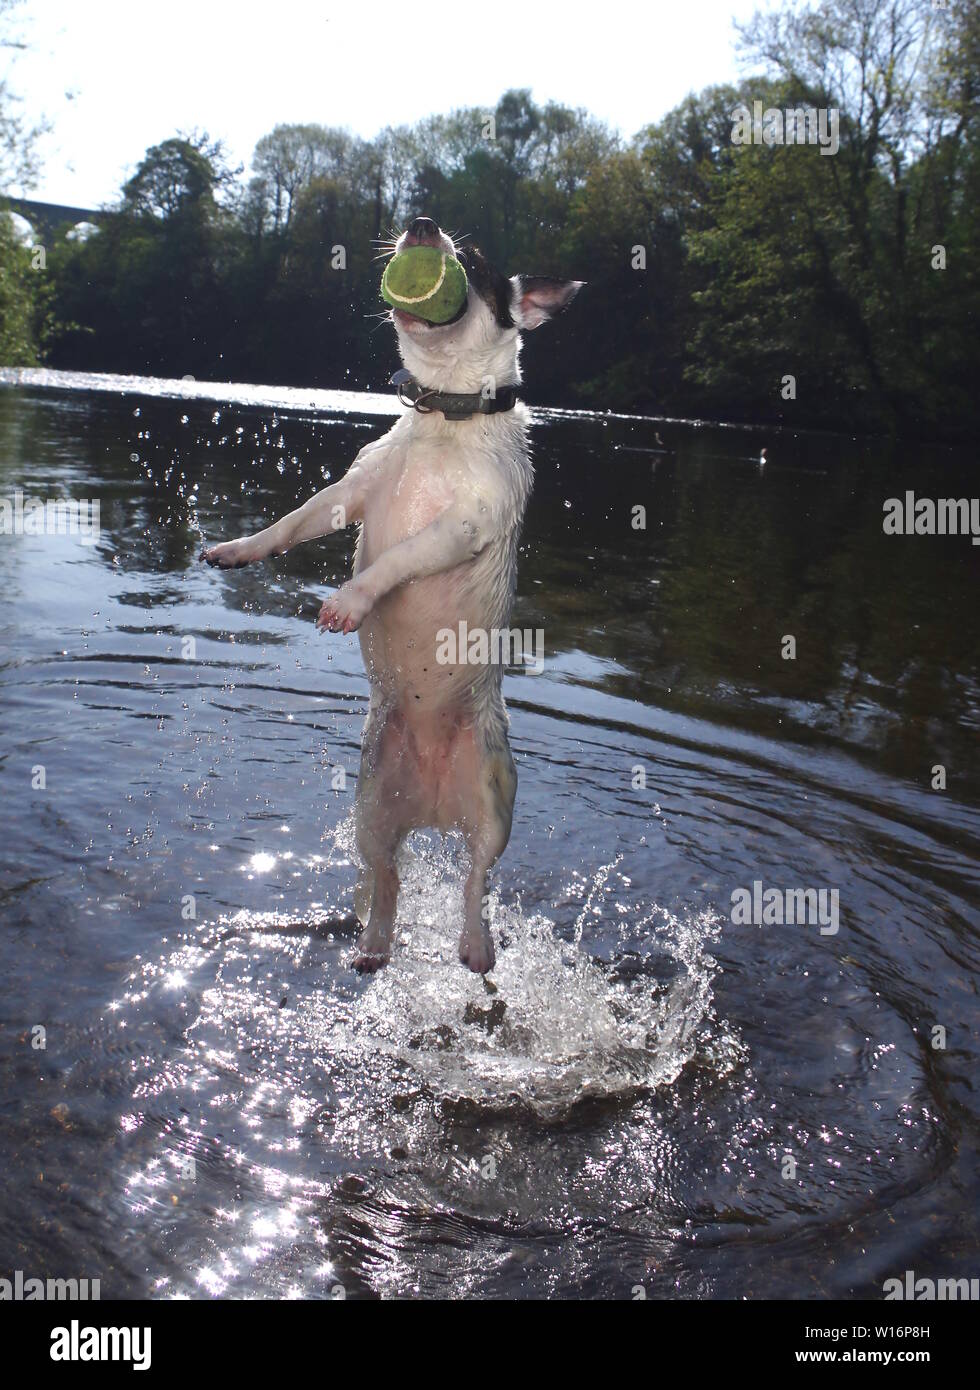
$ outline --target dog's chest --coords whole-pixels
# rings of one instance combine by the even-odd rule
[[[451,447],[441,444],[407,443],[392,451],[377,488],[373,490],[364,513],[363,545],[365,563],[370,563],[386,550],[419,533],[453,502],[463,481],[464,474]]]

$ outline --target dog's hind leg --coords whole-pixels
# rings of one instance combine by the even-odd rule
[[[396,863],[397,852],[411,824],[408,804],[396,785],[402,769],[401,746],[401,720],[372,693],[372,702],[365,728],[355,813],[356,840],[363,867],[355,892],[355,911],[364,928],[357,944],[354,967],[362,971],[376,971],[389,960],[399,885]]]
[[[459,944],[459,959],[476,973],[487,973],[495,964],[495,953],[491,933],[484,915],[489,872],[506,848],[510,835],[518,775],[504,734],[503,740],[480,750],[473,808],[462,826],[471,861],[464,892],[464,925]]]
[[[355,908],[364,928],[357,942],[354,968],[366,972],[377,970],[389,961],[399,885],[395,857],[404,834],[394,829],[381,825],[370,812],[358,822],[357,841],[365,866],[355,892]]]

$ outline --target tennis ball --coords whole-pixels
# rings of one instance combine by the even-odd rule
[[[465,271],[459,261],[438,248],[427,246],[412,246],[394,256],[387,264],[381,283],[381,296],[388,304],[437,325],[445,323],[456,315],[465,300],[467,292],[467,279]]]

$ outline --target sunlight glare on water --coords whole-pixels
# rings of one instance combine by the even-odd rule
[[[470,1126],[513,1114],[555,1127],[570,1118],[581,1103],[627,1103],[673,1081],[700,1048],[703,1063],[720,1076],[742,1055],[738,1040],[713,1016],[711,943],[720,925],[704,912],[684,920],[655,909],[622,933],[646,943],[623,978],[589,957],[578,940],[562,940],[549,918],[491,896],[491,922],[501,949],[492,984],[458,967],[455,947],[462,893],[451,850],[418,835],[401,852],[402,891],[393,960],[387,969],[350,987],[347,981],[321,986],[309,967],[319,938],[344,923],[286,922],[271,914],[244,912],[202,925],[157,961],[146,963],[109,1008],[123,1030],[159,991],[184,990],[178,1006],[188,1043],[161,1066],[146,1057],[134,1099],[152,1110],[182,1115],[161,1128],[145,1162],[128,1176],[124,1190],[135,1222],[177,1221],[183,1178],[200,1187],[213,1163],[236,1172],[253,1195],[243,1210],[214,1212],[207,1245],[219,1253],[194,1276],[207,1293],[227,1293],[252,1270],[294,1250],[331,1186],[295,1169],[291,1160],[325,1129],[355,1169],[370,1155],[428,1150],[432,1115],[463,1116]],[[338,827],[331,861],[345,863],[353,834],[350,820]],[[280,997],[287,968],[308,985],[296,999]],[[145,1119],[138,1111],[122,1121],[130,1133]],[[192,1097],[202,1106],[197,1122],[186,1102]],[[176,1277],[165,1291],[176,1297],[183,1285]],[[272,972],[257,962],[278,960]],[[349,929],[341,948],[350,951]]]

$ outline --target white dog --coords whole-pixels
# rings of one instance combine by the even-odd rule
[[[365,865],[355,899],[363,928],[354,965],[373,970],[389,960],[398,889],[395,853],[412,828],[460,829],[472,860],[465,888],[465,919],[459,946],[460,959],[474,971],[488,972],[496,956],[483,913],[488,874],[509,840],[517,779],[508,741],[500,662],[473,666],[462,651],[451,665],[437,658],[437,634],[465,622],[470,633],[506,629],[515,587],[518,536],[533,477],[528,451],[528,410],[518,400],[520,331],[535,328],[569,304],[583,282],[499,275],[476,250],[458,253],[470,281],[466,301],[452,322],[436,327],[398,308],[391,313],[405,370],[395,375],[401,398],[412,406],[385,436],[363,448],[344,478],[255,536],[223,543],[205,552],[204,559],[223,568],[242,566],[358,522],[360,529],[352,579],[325,601],[316,622],[320,630],[358,632],[371,688],[355,811],[357,843]],[[428,218],[415,219],[394,248],[428,244],[456,255],[454,243]]]

